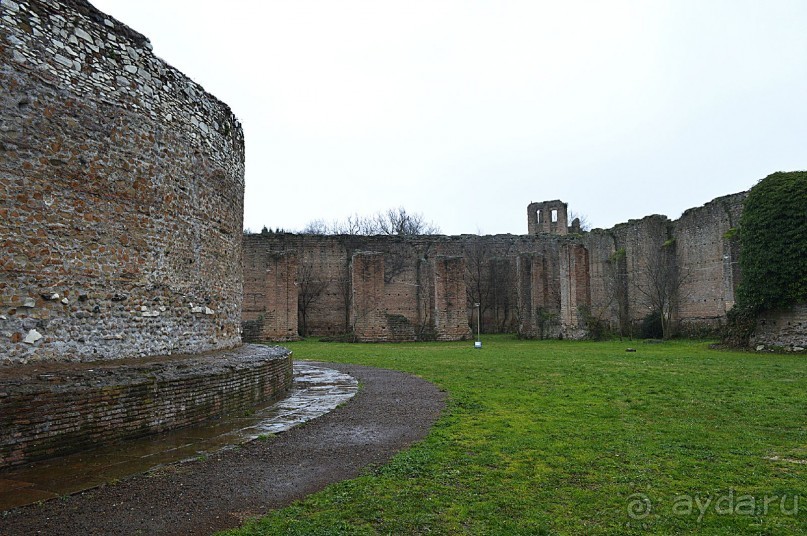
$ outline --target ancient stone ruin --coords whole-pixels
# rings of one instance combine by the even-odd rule
[[[745,193],[719,198],[672,221],[662,215],[633,220],[606,230],[582,231],[561,200],[529,204],[526,235],[381,237],[277,234],[242,235],[244,149],[242,128],[227,106],[153,54],[148,39],[82,0],[2,0],[0,7],[0,225],[0,467],[184,425],[249,406],[283,392],[292,380],[289,352],[241,345],[241,328],[247,341],[292,340],[302,335],[325,335],[359,341],[459,340],[471,337],[474,312],[479,311],[484,332],[514,332],[532,338],[589,336],[602,327],[628,335],[653,311],[662,313],[666,329],[693,334],[713,333],[725,321],[739,278],[735,232]],[[788,316],[764,318],[759,341],[775,340],[784,330],[803,341],[804,308]]]
[[[568,228],[568,204],[559,200],[554,201],[536,202],[530,203],[527,210],[528,230],[528,234],[532,236],[543,234],[550,234],[565,235],[573,231]]]
[[[244,181],[244,149],[242,128],[227,106],[153,54],[148,39],[82,0],[4,0],[0,6],[0,210],[0,365],[4,365],[0,393],[0,466],[194,422],[237,406],[243,407],[283,392],[291,380],[289,353],[241,348],[240,327],[243,294],[241,244]],[[57,369],[53,362],[73,362],[69,369]],[[201,357],[202,352],[228,351]]]
[[[595,324],[619,333],[632,334],[653,310],[663,308],[677,333],[713,335],[725,321],[727,310],[733,306],[738,277],[738,245],[732,231],[738,224],[745,192],[713,200],[702,207],[689,210],[674,222],[661,215],[630,221],[607,230],[580,231],[579,219],[568,225],[567,204],[559,200],[528,204],[527,235],[398,237],[341,235],[331,236],[278,233],[244,235],[245,268],[244,333],[251,340],[288,340],[303,334],[340,337],[360,341],[456,340],[469,338],[476,303],[480,304],[483,332],[513,332],[528,338],[582,338],[590,335]]]
[[[229,108],[152,54],[146,38],[81,1],[33,1],[26,3],[3,2],[2,37],[2,139],[0,236],[4,237],[2,304],[2,359],[18,362],[46,359],[113,358],[221,349],[238,345],[241,301],[240,244],[243,207],[243,134]]]

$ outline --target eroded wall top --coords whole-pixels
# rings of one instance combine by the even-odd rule
[[[243,184],[244,153],[243,130],[228,106],[206,92],[204,88],[153,54],[151,44],[147,38],[83,0],[34,0],[24,1],[4,0],[0,6],[2,39],[0,46],[3,50],[5,63],[9,60],[38,77],[45,83],[61,87],[80,98],[125,108],[174,129],[180,130],[209,149],[209,157],[224,167]]]

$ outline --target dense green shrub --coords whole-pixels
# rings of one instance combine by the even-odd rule
[[[750,339],[756,326],[756,314],[749,308],[745,308],[735,305],[727,314],[727,323],[724,327],[722,333],[723,343],[732,347],[739,348],[744,348],[749,345]]]
[[[586,337],[591,340],[600,341],[608,339],[611,335],[609,327],[606,321],[594,315],[591,311],[590,307],[586,306],[580,306],[578,310],[582,318],[586,328]]]
[[[738,292],[738,307],[757,313],[761,311],[787,307],[795,303],[807,301],[807,217],[807,171],[774,173],[763,179],[751,189],[745,202],[740,222],[740,263],[742,279]]]
[[[640,328],[640,338],[645,339],[663,339],[663,328],[661,315],[658,311],[654,311],[646,316],[642,321]]]

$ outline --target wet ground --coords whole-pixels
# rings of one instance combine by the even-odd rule
[[[312,363],[350,375],[360,381],[361,389],[350,400],[322,416],[264,440],[256,440],[187,462],[164,465],[158,469],[62,498],[0,512],[0,535],[46,534],[51,535],[188,535],[207,534],[241,524],[247,519],[290,504],[333,483],[360,475],[367,467],[385,463],[396,453],[425,437],[445,405],[446,394],[433,384],[415,376],[395,371],[353,365]]]
[[[59,497],[90,489],[105,483],[109,483],[174,462],[208,456],[212,453],[259,438],[264,439],[324,414],[350,399],[358,390],[358,380],[336,370],[304,363],[294,363],[294,384],[287,397],[274,403],[257,407],[247,415],[230,416],[197,426],[189,427],[167,433],[124,442],[111,446],[35,463],[10,470],[0,471],[0,511]]]

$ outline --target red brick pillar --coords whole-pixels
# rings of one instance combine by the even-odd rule
[[[351,309],[351,322],[356,339],[360,341],[388,341],[388,331],[386,323],[386,315],[384,271],[385,267],[384,254],[376,252],[358,252],[352,256],[351,267],[352,300]]]
[[[471,337],[471,331],[468,322],[467,300],[465,280],[465,258],[458,257],[437,256],[433,261],[432,279],[433,312],[434,331],[437,340],[464,340]]]

